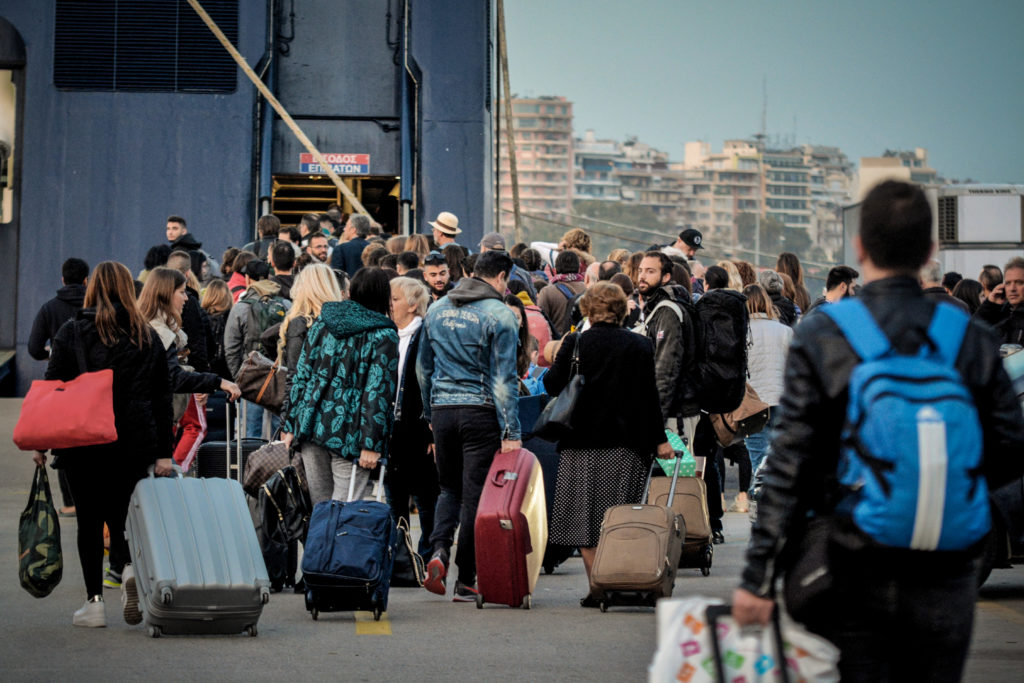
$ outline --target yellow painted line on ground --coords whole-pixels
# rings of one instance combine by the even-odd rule
[[[990,601],[980,601],[976,603],[978,607],[988,612],[993,613],[997,616],[1021,626],[1024,626],[1024,615],[1018,611],[1002,604]]]
[[[356,635],[392,635],[391,625],[386,612],[382,614],[380,621],[375,621],[373,617],[373,613],[368,611],[355,611]]]

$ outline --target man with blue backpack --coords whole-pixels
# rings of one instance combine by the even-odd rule
[[[875,187],[861,204],[860,231],[854,243],[865,285],[857,297],[825,307],[796,328],[787,363],[779,429],[764,474],[764,484],[740,587],[734,595],[733,614],[740,624],[768,623],[774,604],[774,579],[782,573],[786,608],[796,619],[840,647],[840,674],[843,681],[960,680],[970,641],[977,590],[977,563],[991,525],[988,491],[1024,474],[1024,417],[1001,363],[993,331],[950,305],[925,298],[916,277],[932,253],[930,206],[923,192],[915,185],[890,180]]]

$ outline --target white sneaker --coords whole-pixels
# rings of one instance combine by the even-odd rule
[[[82,627],[97,628],[106,627],[105,611],[105,607],[102,596],[94,596],[85,602],[85,604],[73,614],[73,625]]]
[[[138,605],[138,593],[132,565],[126,565],[122,574],[121,602],[123,609],[123,615],[127,624],[134,625],[141,623],[142,619],[142,615]]]

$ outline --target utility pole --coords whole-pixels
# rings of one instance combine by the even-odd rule
[[[516,149],[513,129],[511,96],[504,14],[503,0],[497,0],[498,28],[498,37],[500,57],[500,64],[504,93],[504,105],[506,121],[506,131],[508,146],[508,153],[513,199],[514,225],[514,242],[522,242],[522,233],[516,155]]]

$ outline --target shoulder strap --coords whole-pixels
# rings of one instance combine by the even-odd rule
[[[647,319],[651,318],[660,308],[670,308],[676,315],[681,323],[684,318],[681,307],[673,301],[665,299],[657,303],[653,310],[648,314]]]
[[[955,363],[964,339],[969,322],[968,316],[948,303],[940,302],[936,306],[928,331],[928,335],[938,351],[941,358],[952,367]]]
[[[568,299],[571,300],[575,296],[571,289],[566,285],[560,282],[555,284],[556,288]]]
[[[891,346],[889,339],[879,327],[867,307],[860,301],[854,298],[831,304],[824,305],[820,310],[829,316],[838,326],[855,352],[863,360],[869,360],[881,357],[890,350]]]

